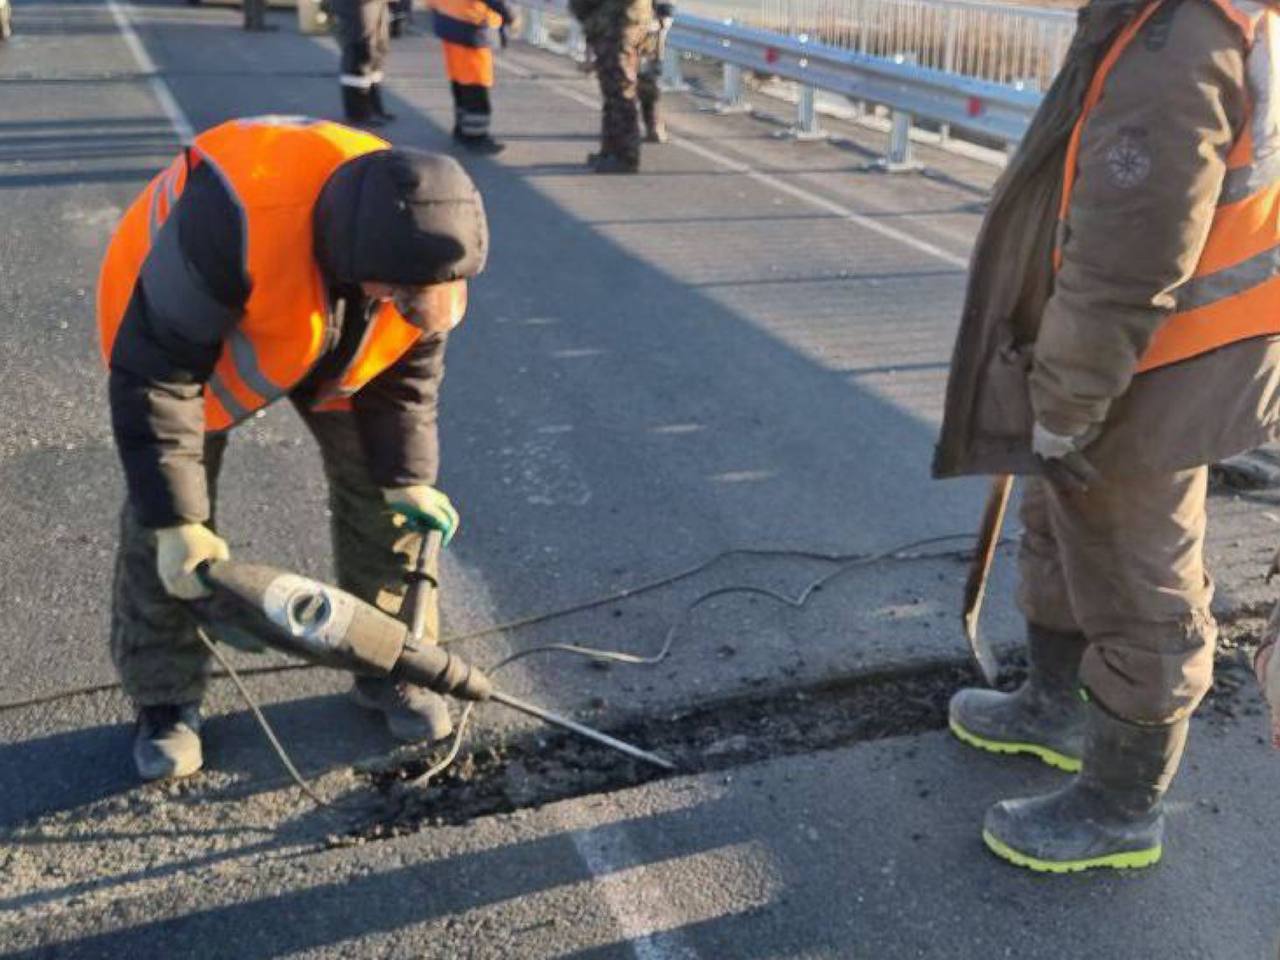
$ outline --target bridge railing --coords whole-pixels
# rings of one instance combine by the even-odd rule
[[[671,31],[664,79],[668,86],[681,86],[680,52],[723,64],[723,85],[718,109],[725,113],[746,108],[742,86],[743,71],[795,82],[797,92],[795,134],[804,139],[821,135],[815,107],[819,90],[859,105],[881,105],[891,113],[890,142],[884,164],[889,169],[912,169],[911,134],[914,117],[928,120],[944,137],[961,131],[986,144],[1010,147],[1019,141],[1041,99],[1040,94],[1060,65],[1074,28],[1074,16],[1068,12],[984,4],[961,0],[738,0],[723,8],[717,0],[684,0]],[[567,0],[520,0],[527,12],[525,40],[551,47],[546,18],[565,19],[564,51],[580,59],[586,57],[580,31],[567,12]],[[696,11],[732,8],[734,19],[713,18]]]

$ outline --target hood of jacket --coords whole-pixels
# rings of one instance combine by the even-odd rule
[[[401,285],[435,284],[473,277],[484,269],[488,251],[488,227],[482,199],[473,181],[457,161],[447,156],[406,149],[390,149],[362,155],[343,164],[328,179],[314,210],[315,257],[330,284],[387,283]]]

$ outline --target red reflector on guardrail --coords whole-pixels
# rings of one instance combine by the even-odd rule
[[[777,62],[779,58],[779,52],[774,47],[769,47],[765,49],[764,58],[767,63],[772,64]]]
[[[971,117],[976,117],[982,114],[984,109],[983,102],[978,97],[969,97],[967,104],[967,115]]]

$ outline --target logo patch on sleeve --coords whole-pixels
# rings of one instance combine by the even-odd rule
[[[1131,189],[1140,185],[1148,179],[1153,166],[1153,159],[1150,151],[1145,142],[1147,131],[1139,128],[1126,128],[1121,130],[1119,138],[1106,153],[1106,161],[1108,180],[1115,187],[1121,189]]]

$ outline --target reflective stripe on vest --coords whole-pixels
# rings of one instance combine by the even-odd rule
[[[108,249],[99,281],[99,324],[104,358],[108,359],[154,233],[162,226],[185,186],[188,170],[203,164],[216,171],[243,216],[244,268],[251,292],[238,325],[227,335],[205,393],[206,428],[223,431],[292,389],[307,375],[329,347],[329,306],[326,285],[313,256],[312,212],[327,179],[343,161],[390,146],[369,134],[324,121],[270,117],[231,121],[199,135],[187,152],[153,180],[125,214]],[[377,315],[366,336],[367,343],[339,379],[341,390],[350,395],[395,362],[421,335],[388,304]]]
[[[481,0],[429,0],[429,7],[437,14],[462,23],[480,26],[499,27],[502,22],[501,16]]]
[[[1254,336],[1280,335],[1280,78],[1275,71],[1280,62],[1280,15],[1269,5],[1249,0],[1211,0],[1240,31],[1246,52],[1246,76],[1250,121],[1231,149],[1215,215],[1193,276],[1174,292],[1175,310],[1155,334],[1136,368],[1141,372],[1176,363]],[[1083,132],[1091,113],[1101,99],[1112,69],[1147,21],[1167,2],[1154,0],[1121,32],[1096,70],[1068,146],[1060,211],[1059,237],[1065,237]],[[1061,266],[1062,250],[1055,250],[1055,266]]]

